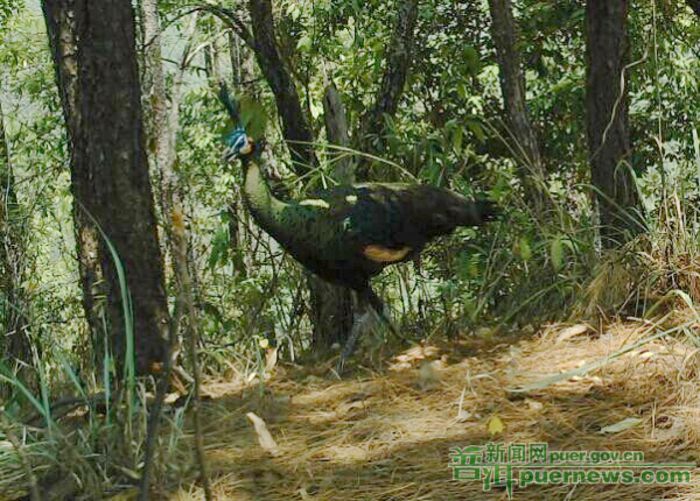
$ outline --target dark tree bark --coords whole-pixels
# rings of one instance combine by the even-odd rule
[[[382,136],[385,126],[385,116],[393,117],[397,111],[404,89],[407,77],[412,64],[415,29],[417,22],[419,0],[402,0],[399,2],[395,28],[385,56],[385,67],[381,83],[374,104],[362,119],[359,133],[360,149],[367,152],[380,153],[383,148]],[[367,180],[369,173],[370,162],[365,159],[361,159],[357,167],[357,177],[361,180]]]
[[[310,124],[303,112],[298,93],[290,72],[281,57],[274,31],[274,23],[271,0],[249,0],[248,5],[250,15],[253,36],[252,47],[261,70],[274,95],[279,114],[282,122],[282,132],[291,153],[295,172],[303,173],[316,164],[313,141],[314,139]]]
[[[126,326],[118,272],[105,243],[98,235],[94,224],[87,214],[93,216],[116,249],[124,269],[131,300],[137,370],[142,373],[163,360],[168,316],[163,281],[163,267],[158,243],[141,112],[141,95],[135,48],[134,13],[129,1],[97,2],[86,0],[42,0],[71,145],[71,185],[78,238],[78,253],[81,258],[81,275],[87,316],[97,337],[103,329],[94,323],[103,315],[107,324],[111,347],[119,365],[124,361]],[[95,292],[107,294],[102,314],[96,311]],[[100,278],[105,278],[98,291],[94,291]]]
[[[0,104],[0,359],[12,366],[17,362],[31,363],[32,359],[31,345],[28,330],[29,326],[26,296],[21,285],[24,275],[24,261],[25,235],[21,219],[22,215],[16,196],[13,171],[3,111]]]
[[[637,216],[640,203],[629,163],[630,143],[628,117],[628,88],[624,73],[628,50],[627,25],[628,1],[588,0],[586,8],[586,54],[587,60],[586,113],[587,133],[591,167],[591,176],[599,209],[601,228],[601,239],[604,247],[613,247],[623,243],[642,229]]]
[[[339,93],[334,84],[330,83],[326,87],[323,100],[324,120],[326,135],[329,144],[346,148],[350,147],[349,127],[344,107]],[[351,184],[355,182],[354,164],[349,156],[346,152],[330,150],[330,155],[334,163],[333,172],[334,179],[343,184]]]
[[[518,164],[519,177],[525,189],[527,200],[538,215],[542,215],[546,207],[545,187],[544,183],[545,173],[536,131],[529,117],[526,100],[526,86],[519,53],[517,46],[518,42],[517,30],[510,0],[489,0],[492,23],[491,30],[499,66],[501,88],[506,119],[514,143],[512,147]]]
[[[82,208],[76,195],[79,187],[87,184],[86,175],[85,160],[79,156],[73,144],[80,130],[83,122],[79,109],[77,28],[75,22],[74,1],[67,2],[45,1],[43,5],[45,19],[57,75],[58,88],[71,143],[71,152],[73,204],[72,208],[82,295],[82,302],[91,335],[93,354],[93,367],[99,367],[104,349],[104,331],[97,299],[106,296],[104,272],[101,266],[103,248],[100,244],[99,232]]]
[[[337,344],[341,346],[346,342],[353,325],[354,318],[352,294],[350,290],[328,283],[315,276],[311,275],[308,280],[310,296],[311,309],[310,313],[313,330],[312,336],[314,349],[326,350]]]

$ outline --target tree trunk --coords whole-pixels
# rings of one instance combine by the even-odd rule
[[[382,136],[385,128],[385,116],[393,117],[398,109],[412,61],[419,0],[402,0],[399,5],[395,28],[385,56],[385,66],[381,84],[377,93],[374,105],[362,118],[358,138],[361,150],[378,154],[383,150]],[[361,157],[357,167],[357,175],[360,180],[367,180],[369,176],[369,169],[371,162]]]
[[[77,192],[88,183],[88,178],[85,159],[78,154],[75,144],[83,122],[80,110],[78,82],[77,30],[73,1],[60,2],[47,0],[42,3],[50,44],[55,65],[57,81],[65,120],[69,133],[71,161],[71,189],[73,193],[73,203],[72,207],[83,307],[90,332],[93,355],[92,366],[98,369],[103,359],[105,334],[102,321],[102,299],[106,296],[106,286],[101,254],[106,250],[100,245],[99,232],[81,206]]]
[[[628,49],[628,44],[626,27],[629,1],[588,0],[586,7],[586,52],[587,62],[586,111],[587,133],[591,167],[591,175],[600,214],[601,230],[601,240],[604,247],[614,247],[623,243],[642,229],[637,217],[640,203],[629,163],[630,147],[628,116],[628,95],[624,72]]]
[[[328,349],[334,344],[344,344],[352,327],[353,321],[353,304],[351,290],[334,285],[312,276],[309,280],[314,347]],[[326,89],[323,100],[326,135],[329,143],[347,147],[349,143],[348,125],[344,108],[334,84],[329,84]],[[343,184],[350,184],[354,182],[354,166],[349,157],[345,157],[335,162],[333,173],[334,179]]]
[[[255,72],[255,58],[251,48],[244,44],[237,38],[233,32],[229,32],[228,45],[229,43],[229,54],[233,77],[234,82],[238,92],[243,92],[257,99],[260,93],[259,85],[257,84]]]
[[[144,59],[143,77],[146,93],[150,96],[147,116],[150,118],[149,142],[155,145],[155,153],[153,159],[161,180],[161,210],[164,217],[165,234],[178,289],[177,300],[181,307],[175,308],[175,315],[188,315],[191,323],[196,318],[187,312],[194,312],[195,299],[194,294],[194,265],[190,262],[191,254],[189,247],[185,222],[184,202],[181,191],[182,187],[176,167],[177,159],[177,132],[179,127],[180,105],[185,72],[189,62],[193,40],[197,27],[198,14],[192,16],[185,36],[186,42],[180,63],[173,79],[169,111],[166,103],[167,99],[164,68],[162,63],[161,32],[157,0],[142,0],[141,4],[144,34],[148,44]],[[179,351],[179,340],[172,339],[174,353]],[[190,325],[191,332],[198,332],[197,325]],[[172,324],[180,326],[180,317]],[[179,336],[178,332],[172,332],[171,336]]]
[[[96,318],[104,317],[111,346],[118,365],[124,362],[128,321],[133,322],[137,371],[144,373],[163,359],[168,316],[163,280],[163,269],[157,235],[141,112],[141,95],[135,48],[134,15],[130,1],[96,2],[85,0],[42,0],[71,145],[71,184],[78,237],[78,255],[90,258],[89,263],[81,263],[81,275],[87,313],[94,331]],[[120,274],[104,241],[100,238],[93,217],[118,253],[129,295],[129,304],[123,304]],[[102,277],[107,300],[103,311],[97,312],[93,289]]]
[[[521,65],[520,56],[517,48],[518,38],[510,0],[489,0],[490,11],[492,20],[492,36],[496,50],[500,73],[500,80],[505,112],[511,136],[515,143],[512,147],[519,167],[518,173],[525,190],[526,197],[537,215],[542,215],[546,207],[545,184],[545,173],[536,132],[527,111],[525,78]]]
[[[316,160],[313,143],[314,139],[310,124],[303,112],[299,96],[291,75],[280,55],[274,31],[274,23],[271,0],[249,0],[248,4],[254,40],[253,49],[260,68],[274,95],[279,115],[281,119],[283,136],[287,143],[292,156],[295,172],[301,174],[307,171],[316,164]]]
[[[21,286],[24,276],[24,260],[25,236],[21,219],[22,215],[17,200],[14,188],[14,179],[8,139],[6,133],[3,111],[0,103],[0,327],[0,358],[11,367],[18,368],[21,362],[31,365],[32,357],[26,296]]]
[[[324,116],[324,120],[327,139],[329,144],[346,148],[350,147],[349,128],[344,106],[339,93],[334,84],[330,83],[325,89],[323,101]],[[343,184],[351,184],[355,182],[354,164],[350,156],[345,151],[338,151],[331,148],[330,153],[330,157],[334,163],[333,174],[334,179]]]
[[[229,247],[235,272],[240,279],[247,279],[250,260],[250,244],[247,230],[248,226],[247,215],[241,203],[242,197],[239,189],[235,186],[227,208],[229,235]],[[255,60],[251,49],[240,41],[231,31],[228,40],[228,49],[233,80],[237,94],[248,94],[256,98],[259,94],[258,86],[255,82]]]
[[[311,320],[313,327],[313,343],[314,349],[327,350],[335,344],[342,346],[346,342],[354,322],[352,294],[349,289],[333,285],[311,274],[308,279],[311,308]]]

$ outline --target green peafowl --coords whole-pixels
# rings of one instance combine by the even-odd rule
[[[385,314],[383,302],[371,288],[370,280],[389,265],[416,259],[427,243],[438,236],[448,234],[459,226],[479,226],[494,218],[498,212],[493,202],[486,200],[472,201],[449,190],[427,185],[395,183],[369,183],[341,186],[316,193],[313,198],[287,202],[280,200],[273,195],[262,172],[259,147],[240,124],[238,105],[230,100],[227,90],[223,86],[220,97],[237,127],[225,137],[226,147],[224,158],[228,162],[240,157],[244,168],[244,202],[257,224],[273,238],[302,265],[326,281],[355,290],[361,304],[370,306],[389,327],[395,330]],[[356,321],[341,355],[338,368],[342,370],[343,363],[350,355],[361,331]]]

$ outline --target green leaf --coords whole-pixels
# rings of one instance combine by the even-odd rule
[[[562,237],[558,236],[551,241],[550,250],[550,255],[554,271],[557,272],[563,268],[564,264],[564,254],[565,252],[563,243],[561,238]]]
[[[471,75],[476,76],[481,69],[481,62],[477,50],[472,46],[468,46],[463,49],[463,60],[465,64],[467,69]]]
[[[208,261],[208,265],[209,269],[215,269],[220,264],[225,264],[227,260],[230,243],[229,235],[226,228],[221,228],[215,235],[212,240],[211,251]]]
[[[526,262],[530,260],[532,256],[532,251],[528,239],[525,237],[521,237],[518,243],[518,249],[520,257]]]
[[[464,130],[460,127],[456,127],[453,134],[452,139],[454,149],[457,153],[461,152],[462,148],[463,138],[464,134]]]
[[[301,36],[297,43],[297,49],[307,52],[310,51],[312,45],[312,41],[310,36],[308,35],[310,34],[305,33],[305,34]]]

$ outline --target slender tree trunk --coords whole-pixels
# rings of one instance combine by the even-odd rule
[[[239,38],[231,30],[228,39],[230,63],[232,68],[233,80],[239,92],[243,92],[255,98],[259,97],[260,91],[259,86],[256,80],[255,63],[256,65],[254,54],[250,47],[241,42]]]
[[[242,198],[240,190],[235,186],[227,208],[229,235],[229,245],[235,272],[239,278],[245,279],[248,275],[248,266],[251,261],[249,240],[245,235],[249,235],[248,229],[248,214],[241,205]],[[233,80],[237,94],[248,94],[256,98],[259,94],[259,87],[255,82],[255,60],[251,49],[240,41],[231,31],[228,38],[228,50]]]
[[[163,269],[157,235],[141,112],[141,95],[135,48],[134,15],[130,1],[98,2],[86,0],[42,0],[70,139],[72,183],[79,256],[91,258],[89,263],[81,263],[81,274],[88,318],[93,325],[102,315],[106,321],[110,342],[118,364],[124,361],[127,327],[125,311],[133,322],[137,371],[144,373],[163,360],[168,317],[163,280]],[[120,272],[91,218],[97,222],[119,255],[129,295],[129,304],[123,304]],[[97,313],[93,289],[102,277],[107,300],[102,313]]]
[[[103,359],[105,334],[102,320],[103,300],[107,292],[104,273],[101,265],[104,248],[100,244],[100,237],[97,229],[81,206],[79,193],[89,182],[85,159],[78,152],[75,144],[83,123],[79,100],[77,28],[73,1],[44,1],[43,6],[49,39],[55,65],[59,93],[69,134],[71,162],[71,189],[73,193],[73,203],[72,207],[83,307],[89,327],[93,351],[92,367],[98,368]]]
[[[339,93],[334,84],[330,83],[326,87],[323,100],[324,117],[324,121],[327,139],[329,144],[345,148],[350,147],[349,127],[344,107]],[[330,149],[330,157],[334,163],[333,170],[333,176],[339,182],[345,184],[351,184],[355,182],[355,166],[350,156],[346,152]]]
[[[169,114],[166,105],[166,87],[161,55],[161,30],[157,0],[142,0],[141,7],[146,52],[144,56],[144,85],[151,97],[149,106],[151,143],[155,145],[154,161],[162,179],[162,211],[165,217],[166,235],[178,288],[177,299],[172,325],[179,326],[182,317],[186,318],[186,336],[190,362],[194,377],[193,413],[195,425],[195,450],[200,469],[200,480],[203,484],[206,500],[212,499],[204,457],[199,406],[200,398],[200,372],[198,366],[197,346],[199,337],[198,318],[194,296],[193,266],[188,262],[191,256],[186,231],[184,207],[181,191],[181,184],[176,167],[177,157],[176,138],[179,127],[180,103],[185,72],[188,65],[197,24],[198,15],[193,15],[186,35],[187,40],[179,67],[175,75],[171,92],[171,100]],[[153,445],[147,451],[147,461],[142,481],[141,498],[148,499],[148,484],[152,465]],[[159,415],[155,415],[150,425],[150,434],[157,434]],[[170,334],[170,348],[179,352],[175,339],[179,333],[174,330]],[[169,376],[169,370],[174,361],[174,353],[169,353],[170,359],[166,364],[165,378]],[[165,385],[159,392],[158,412],[165,394]],[[219,65],[210,60],[210,68],[215,68]]]
[[[176,167],[177,161],[177,133],[179,126],[180,106],[185,73],[190,61],[192,46],[197,27],[198,14],[193,15],[191,19],[185,35],[186,43],[179,66],[173,78],[169,110],[167,103],[165,75],[161,54],[161,31],[157,0],[142,0],[141,4],[144,34],[147,43],[144,64],[143,79],[146,93],[150,96],[147,116],[151,125],[148,132],[149,142],[155,146],[153,158],[156,169],[160,173],[161,187],[161,196],[160,203],[164,221],[165,235],[178,290],[177,296],[184,306],[175,310],[175,315],[187,315],[189,305],[195,305],[195,268],[192,262],[185,222],[185,214],[180,177]],[[172,355],[176,355],[180,350],[179,332],[172,332],[173,351]],[[197,326],[191,326],[192,332],[198,332]],[[181,325],[179,317],[172,324]],[[194,317],[190,316],[190,321],[194,321]]]
[[[416,23],[417,25],[419,0],[400,0],[399,3],[395,28],[385,56],[385,67],[381,83],[373,106],[362,118],[358,137],[360,149],[366,152],[381,153],[384,147],[382,137],[385,127],[385,116],[393,117],[396,113],[403,93],[408,74],[412,65]],[[361,180],[368,180],[370,163],[367,159],[360,159],[357,168],[357,177]]]
[[[271,0],[249,0],[248,5],[251,20],[253,39],[253,49],[260,68],[274,95],[282,125],[282,131],[291,153],[294,164],[294,170],[298,173],[303,173],[316,164],[311,126],[303,112],[298,93],[290,72],[280,55],[274,31],[274,23]]]
[[[32,363],[32,354],[29,334],[28,307],[27,300],[21,285],[24,277],[24,262],[25,234],[21,220],[22,216],[14,188],[14,179],[9,144],[5,128],[5,122],[2,107],[0,102],[0,323],[0,359],[12,366],[17,362]]]
[[[628,116],[628,87],[625,78],[625,63],[628,53],[627,25],[628,1],[588,0],[586,7],[586,49],[587,65],[586,110],[587,133],[591,167],[591,175],[600,214],[602,244],[606,247],[613,247],[625,242],[634,234],[642,229],[635,214],[641,206],[629,163],[630,147]]]
[[[517,46],[518,42],[517,30],[513,15],[511,0],[489,0],[492,23],[492,35],[497,55],[500,73],[500,80],[506,118],[514,144],[512,146],[519,167],[518,172],[525,189],[527,199],[537,215],[542,215],[546,207],[545,186],[545,172],[536,132],[528,113],[526,98],[526,84]]]

